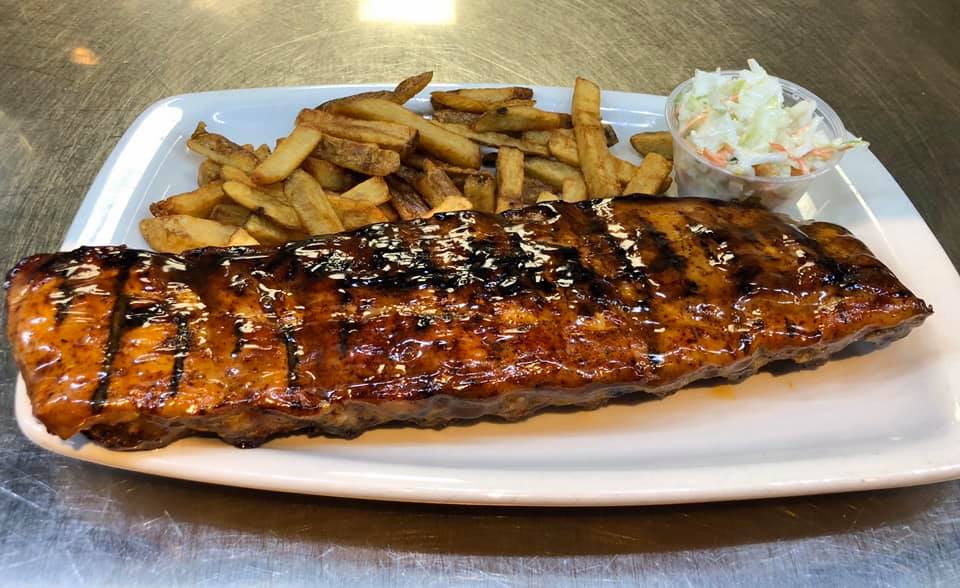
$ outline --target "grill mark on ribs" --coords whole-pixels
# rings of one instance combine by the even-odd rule
[[[798,226],[786,218],[751,206],[698,199],[628,197],[572,204],[550,203],[497,215],[467,212],[367,228],[272,248],[204,249],[177,256],[104,247],[26,258],[8,275],[8,333],[38,419],[63,438],[81,431],[108,448],[151,448],[194,433],[213,433],[238,446],[255,446],[275,435],[305,430],[349,437],[382,423],[399,420],[429,427],[486,415],[519,419],[547,406],[594,406],[621,393],[643,391],[663,396],[696,379],[718,376],[739,378],[776,359],[819,360],[859,339],[886,341],[903,336],[932,312],[847,232],[822,222]],[[83,346],[84,329],[92,333],[103,353]],[[65,296],[76,298],[65,316],[58,302]]]

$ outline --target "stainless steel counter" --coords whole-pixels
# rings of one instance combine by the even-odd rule
[[[580,73],[611,89],[664,94],[696,67],[739,66],[752,55],[776,73],[815,90],[839,112],[851,130],[866,137],[927,220],[955,262],[960,261],[960,202],[951,183],[960,179],[960,7],[950,0],[909,3],[865,1],[737,3],[411,0],[344,2],[285,2],[194,0],[179,2],[0,2],[0,268],[8,268],[23,255],[56,248],[86,189],[122,132],[148,104],[167,95],[221,88],[386,81],[431,68],[440,82],[493,81],[566,86]],[[402,505],[282,495],[200,485],[135,475],[59,458],[33,447],[18,431],[12,415],[15,370],[6,342],[0,344],[0,583],[22,585],[304,585],[315,584],[488,585],[904,585],[955,584],[960,571],[960,483],[911,489],[760,502],[631,509],[520,510]]]

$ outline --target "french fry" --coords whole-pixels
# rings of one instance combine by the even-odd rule
[[[160,201],[151,203],[149,207],[151,213],[155,216],[184,215],[205,218],[211,213],[215,206],[227,200],[226,196],[222,188],[223,182],[219,180],[205,184],[193,191],[172,196]]]
[[[539,194],[536,200],[536,203],[542,203],[546,202],[559,201],[560,199],[557,195],[553,193],[548,191],[544,191]]]
[[[505,132],[567,128],[571,127],[571,116],[564,113],[547,112],[530,106],[507,106],[488,111],[479,118],[473,125],[474,130],[482,132],[494,131]]]
[[[453,195],[446,198],[439,204],[429,211],[428,217],[441,213],[468,210],[472,210],[472,203],[463,196],[457,196]]]
[[[415,181],[414,186],[423,197],[426,203],[433,207],[440,206],[444,200],[453,196],[462,197],[462,194],[446,173],[427,159],[424,171]]]
[[[395,88],[392,93],[392,100],[399,104],[405,104],[428,85],[432,79],[433,75],[433,71],[427,71],[405,79],[400,82]]]
[[[339,98],[332,99],[315,107],[316,110],[332,111],[340,105],[355,101],[373,98],[394,101],[395,97],[394,92],[390,90],[374,90],[360,93]]]
[[[236,226],[243,226],[251,214],[249,210],[239,205],[231,203],[224,203],[216,205],[210,214],[209,218],[222,224]]]
[[[259,163],[250,175],[252,180],[257,184],[268,184],[281,181],[291,174],[317,146],[323,136],[321,132],[313,128],[298,125],[277,147],[263,162]]]
[[[533,90],[529,88],[519,87],[506,87],[504,88],[491,88],[461,89],[449,91],[436,91],[431,93],[431,103],[435,109],[445,108],[468,112],[482,113],[502,105],[507,102],[516,102],[523,101],[532,103]]]
[[[228,165],[223,165],[220,170],[220,176],[223,181],[236,181],[247,185],[271,196],[281,201],[285,200],[285,196],[282,182],[263,185],[258,185],[254,183],[250,176],[238,168]]]
[[[584,178],[590,197],[595,198],[618,195],[620,191],[620,187],[613,164],[610,158],[605,136],[601,125],[600,112],[600,87],[591,81],[578,77],[576,80],[573,95],[572,111],[577,150]]]
[[[314,128],[327,135],[343,139],[364,143],[373,143],[382,148],[403,153],[412,150],[417,133],[415,129],[407,126],[389,122],[361,120],[345,117],[321,110],[303,109],[297,117],[297,125],[302,125]]]
[[[301,165],[301,167],[316,179],[325,190],[344,191],[356,185],[357,181],[352,172],[325,160],[313,157],[307,157]]]
[[[496,108],[507,106],[534,106],[536,101],[529,99],[507,99],[499,101],[490,101],[474,98],[463,94],[459,94],[457,90],[448,92],[433,92],[431,95],[431,105],[435,110],[450,109],[466,112],[477,113],[483,113]]]
[[[542,181],[555,188],[562,188],[564,179],[572,179],[583,183],[583,177],[579,169],[558,161],[534,157],[527,157],[524,161],[524,167],[526,174]]]
[[[206,159],[198,166],[197,183],[198,187],[220,179],[220,165],[211,159]]]
[[[187,215],[172,215],[141,220],[139,226],[142,236],[155,251],[178,254],[186,250],[202,247],[225,247],[229,245],[254,245],[259,243],[242,228],[222,224],[213,220],[198,218]]]
[[[254,150],[253,153],[257,157],[258,161],[262,162],[266,160],[269,155],[271,154],[271,150],[269,146],[265,144],[262,144]]]
[[[525,131],[521,134],[521,138],[523,141],[540,145],[547,146],[552,135],[553,131],[549,130],[533,130],[529,131]]]
[[[369,205],[379,205],[388,202],[391,198],[388,186],[382,177],[372,177],[347,191],[342,193],[341,197],[366,203]]]
[[[342,231],[344,228],[337,214],[328,200],[320,184],[308,172],[297,169],[284,181],[284,188],[288,201],[299,217],[300,224],[306,231],[310,235],[330,234]]]
[[[387,176],[386,179],[391,195],[391,203],[402,220],[409,220],[423,217],[428,213],[430,208],[423,200],[420,196],[408,183],[397,177],[393,176]]]
[[[472,168],[479,168],[481,160],[479,146],[475,143],[448,130],[431,121],[427,120],[398,104],[382,99],[361,99],[334,105],[333,112],[367,120],[380,120],[407,125],[419,131],[419,145],[422,149],[440,159],[461,167]]]
[[[672,161],[657,153],[651,152],[646,155],[641,163],[637,168],[633,177],[623,190],[623,194],[660,194],[670,185],[664,183],[669,177],[672,167]]]
[[[324,134],[315,153],[319,157],[341,167],[374,176],[384,176],[396,171],[400,165],[400,157],[397,152],[382,148],[370,143],[361,143]]]
[[[608,147],[615,145],[619,142],[619,139],[614,128],[610,125],[604,123],[602,126],[604,133],[606,141]]]
[[[486,212],[494,212],[496,209],[496,182],[494,178],[488,175],[474,175],[466,178],[463,190],[464,197],[470,201],[474,210]]]
[[[417,153],[410,153],[402,158],[402,163],[413,168],[424,170],[427,160],[431,162],[449,175],[454,176],[477,175],[487,173],[477,169],[465,168],[457,167],[442,161],[434,160],[424,155]]]
[[[258,214],[251,214],[243,225],[244,229],[257,240],[264,245],[280,245],[289,241],[294,241],[306,237],[306,235],[298,232],[294,232],[286,230],[270,220]]]
[[[573,132],[560,132],[570,130],[564,129],[551,133],[548,145],[549,151],[551,156],[560,161],[569,165],[579,167],[580,163],[575,136]]]
[[[379,208],[366,202],[351,199],[340,196],[327,196],[340,218],[343,225],[346,230],[351,230],[368,225],[383,222],[387,222],[389,220]]]
[[[491,132],[482,132],[476,131],[465,125],[449,123],[441,123],[443,127],[455,133],[484,145],[500,147],[506,146],[515,148],[527,154],[535,155],[546,157],[550,155],[549,149],[540,144],[525,141],[503,133]]]
[[[207,132],[205,123],[200,122],[191,137],[186,143],[189,149],[212,160],[221,165],[231,165],[247,172],[252,172],[259,162],[253,153],[244,149],[240,146],[221,135]]]
[[[396,210],[390,202],[387,202],[376,206],[388,222],[395,222],[400,218]]]
[[[510,147],[504,147],[499,150],[497,160],[497,199],[496,208],[497,212],[513,208],[523,207],[524,154],[520,151]]]
[[[526,205],[535,203],[537,199],[542,192],[554,192],[551,188],[553,187],[540,180],[532,177],[525,176],[523,179],[522,200],[523,204]]]
[[[234,181],[228,181],[223,184],[223,191],[235,202],[254,212],[260,212],[284,228],[295,229],[300,228],[300,222],[297,213],[290,205],[254,188],[242,183]]]
[[[562,181],[561,190],[561,199],[566,202],[579,202],[587,199],[587,195],[586,186],[583,180],[579,178],[567,178]]]
[[[432,116],[432,120],[439,123],[463,124],[471,127],[482,115],[477,113],[471,113],[447,109],[442,110],[435,110]]]
[[[656,131],[633,134],[630,138],[630,143],[637,152],[645,156],[650,153],[656,153],[668,159],[673,159],[673,145],[672,136],[669,131]]]
[[[548,145],[552,156],[559,161],[579,168],[580,163],[575,136],[569,129],[559,129],[553,131]],[[628,183],[636,171],[636,165],[609,154],[618,182],[622,184]]]

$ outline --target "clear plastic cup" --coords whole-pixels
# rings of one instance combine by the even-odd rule
[[[776,177],[742,176],[709,162],[694,150],[693,146],[679,134],[676,105],[679,97],[692,86],[692,77],[675,88],[668,98],[665,114],[674,145],[674,168],[679,196],[703,196],[729,200],[745,200],[758,201],[769,209],[782,209],[791,207],[801,198],[814,180],[832,170],[843,156],[843,151],[838,151],[833,158],[811,173],[798,176]],[[804,100],[809,100],[816,104],[815,114],[822,117],[821,128],[830,140],[846,138],[846,132],[841,120],[832,108],[811,92],[791,82],[777,78],[783,90],[785,108]],[[720,75],[734,78],[740,76],[740,71],[720,71]]]

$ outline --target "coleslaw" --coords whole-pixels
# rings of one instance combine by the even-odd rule
[[[733,75],[697,70],[688,88],[676,98],[676,112],[678,132],[704,160],[739,176],[782,177],[807,175],[828,165],[838,153],[869,144],[861,139],[829,138],[823,128],[823,117],[818,115],[816,101],[804,99],[785,107],[783,89],[780,80],[767,74],[755,59],[748,59],[749,68]]]

